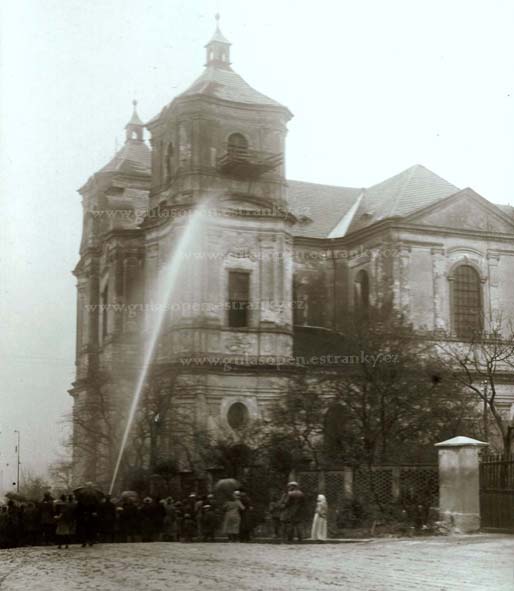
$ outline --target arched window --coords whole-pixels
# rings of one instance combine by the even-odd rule
[[[229,154],[244,156],[246,156],[248,151],[248,142],[245,136],[240,133],[234,133],[229,136],[227,144],[227,150]]]
[[[227,414],[227,420],[231,428],[235,430],[241,429],[245,427],[249,420],[249,414],[248,409],[244,403],[238,402],[234,402],[230,407]]]
[[[355,278],[354,285],[354,301],[355,309],[366,312],[369,307],[369,280],[368,273],[364,270],[360,270],[357,274]]]
[[[452,321],[454,333],[459,337],[465,338],[469,338],[478,332],[482,329],[482,305],[481,282],[478,272],[471,266],[466,264],[462,264],[456,268],[453,274],[452,289]]]

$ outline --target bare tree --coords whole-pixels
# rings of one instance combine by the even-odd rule
[[[489,436],[489,417],[493,423],[496,428],[500,437],[502,450],[506,457],[510,458],[512,453],[513,433],[513,426],[509,411],[501,401],[500,392],[502,385],[512,384],[512,373],[514,369],[514,333],[511,326],[506,327],[500,318],[491,326],[490,330],[474,334],[466,341],[442,341],[436,344],[441,360],[457,382],[469,392],[473,394],[482,405],[485,437]]]

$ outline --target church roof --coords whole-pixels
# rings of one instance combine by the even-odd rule
[[[362,205],[349,227],[347,232],[352,232],[387,218],[396,217],[403,217],[457,192],[459,188],[450,183],[423,166],[417,164],[398,174],[366,189]]]
[[[339,221],[352,207],[362,189],[342,187],[295,181],[288,181],[288,202],[290,208],[299,221],[293,228],[293,235],[317,238],[325,238]]]
[[[216,67],[215,65],[209,65],[187,90],[180,94],[179,97],[198,95],[203,95],[210,96],[224,100],[246,104],[282,107],[281,104],[254,89],[238,74],[229,68]]]
[[[458,192],[458,188],[421,165],[415,165],[396,175],[366,189],[330,186],[288,181],[290,207],[297,217],[303,214],[312,220],[297,224],[293,229],[294,235],[317,238],[333,238],[343,236],[388,218],[407,216],[415,211]],[[341,233],[336,232],[341,228]]]
[[[135,175],[150,174],[151,170],[151,152],[145,142],[141,141],[127,141],[123,146],[105,166],[99,170],[99,173],[112,172],[118,172],[130,175]]]

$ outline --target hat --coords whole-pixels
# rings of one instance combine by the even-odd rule
[[[293,481],[292,481],[287,484],[287,487],[299,487],[299,484],[297,482]]]
[[[144,503],[148,503],[147,504],[152,502],[152,501],[151,497],[146,497],[143,501]]]

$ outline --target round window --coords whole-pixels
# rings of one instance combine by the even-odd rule
[[[231,405],[228,411],[227,416],[227,420],[231,428],[236,429],[240,429],[244,427],[247,423],[249,419],[249,413],[246,405],[240,402],[236,402]]]

